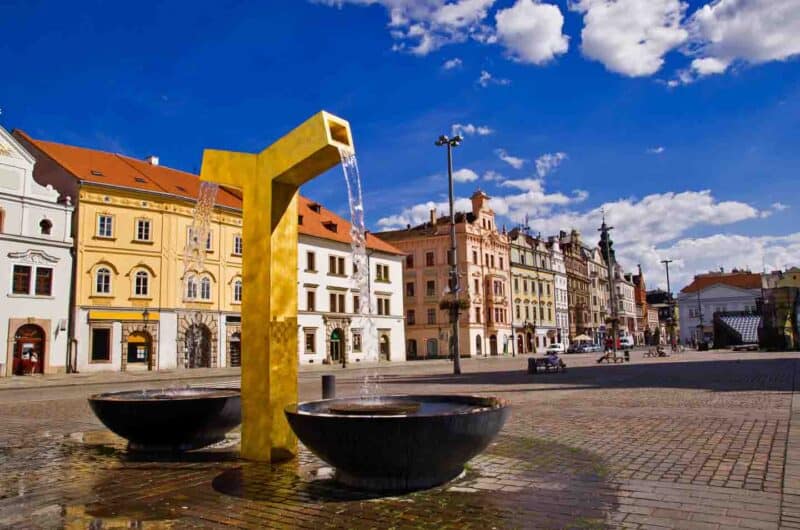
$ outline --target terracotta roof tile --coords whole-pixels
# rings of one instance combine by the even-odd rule
[[[735,272],[733,273],[712,273],[697,275],[692,282],[680,291],[684,293],[691,293],[699,291],[716,284],[722,284],[743,289],[760,289],[762,285],[761,274],[746,272]]]
[[[194,201],[198,196],[200,181],[197,175],[115,153],[33,139],[23,131],[17,129],[15,133],[38,148],[80,181],[134,189],[146,192],[165,193]],[[350,244],[350,223],[320,205],[319,213],[312,211],[310,204],[317,204],[301,195],[299,203],[299,214],[303,216],[303,224],[299,226],[298,233]],[[238,210],[242,208],[241,191],[220,186],[216,200],[218,205]],[[368,248],[388,253],[402,255],[402,251],[372,235],[368,235],[367,242]],[[336,232],[326,227],[326,223],[330,226],[336,225]]]
[[[298,207],[298,213],[302,218],[302,222],[299,226],[299,234],[326,239],[349,244],[351,243],[350,233],[351,223],[315,202],[301,195]],[[374,250],[397,255],[402,255],[406,253],[372,234],[367,234],[367,247]]]

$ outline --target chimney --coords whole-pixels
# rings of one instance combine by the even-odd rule
[[[159,164],[159,157],[155,155],[150,155],[145,158],[146,162],[153,166],[158,166]]]
[[[430,212],[430,221],[431,227],[434,227],[436,224],[436,209],[431,209]]]

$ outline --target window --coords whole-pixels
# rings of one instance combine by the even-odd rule
[[[362,313],[362,309],[360,303],[360,296],[358,295],[354,295],[353,298],[353,312],[356,313]],[[364,313],[368,312],[368,308],[364,308]]]
[[[493,268],[495,267],[495,262],[494,255],[491,255],[490,258],[490,267]]]
[[[345,276],[345,258],[332,255],[329,255],[329,269],[328,273],[333,275]]]
[[[477,251],[473,250],[472,253],[472,259],[473,263],[478,263],[478,256]]]
[[[31,267],[22,265],[14,265],[13,274],[12,294],[30,294],[31,271]]]
[[[376,281],[385,282],[389,281],[389,265],[376,264]]]
[[[333,313],[346,313],[345,304],[345,294],[329,293],[329,311]]]
[[[478,279],[474,279],[474,286],[475,294],[478,295],[480,294],[480,283]]]
[[[515,310],[515,318],[519,320],[521,317],[520,305],[516,305]]]
[[[205,277],[201,279],[200,286],[200,298],[203,300],[211,300],[211,283],[209,278]]]
[[[113,236],[113,220],[112,216],[108,215],[99,215],[97,219],[97,237],[110,238]]]
[[[186,286],[186,299],[192,300],[197,298],[197,284],[196,280],[194,276],[187,277]]]
[[[548,315],[548,320],[552,320],[552,309],[550,308],[549,307],[547,311]]]
[[[147,219],[138,219],[136,225],[136,233],[135,235],[136,241],[151,241],[151,221]]]
[[[149,274],[145,271],[138,271],[135,275],[135,279],[134,292],[135,296],[148,296],[149,292]]]
[[[309,311],[315,311],[315,291],[311,290],[307,290],[306,293],[306,310]]]
[[[406,256],[405,260],[406,268],[410,269],[415,267],[414,266],[414,254],[410,254]]]
[[[111,328],[93,328],[91,335],[91,361],[98,362],[110,361],[110,353]]]
[[[39,224],[40,229],[40,233],[43,235],[49,235],[51,234],[52,226],[52,222],[46,219],[43,219]]]
[[[98,294],[111,294],[111,273],[109,269],[104,267],[102,267],[97,270],[96,274],[95,291]]]
[[[526,305],[525,308],[525,319],[528,320],[530,319],[530,307]]]
[[[514,278],[514,291],[517,292],[519,291],[519,283],[518,278]]]
[[[414,325],[415,323],[415,310],[407,310],[406,319],[408,325]]]
[[[390,314],[390,299],[386,297],[378,297],[377,302],[378,306],[378,310],[377,314],[385,316]]]
[[[362,339],[361,330],[353,330],[352,335],[352,346],[353,352],[362,352]]]
[[[481,323],[481,308],[479,307],[475,307],[475,319],[476,323]]]
[[[528,284],[527,280],[523,280],[523,291],[526,293],[528,293]]]
[[[406,296],[409,297],[414,297],[415,295],[415,283],[413,282],[407,282],[406,285]]]
[[[434,252],[426,252],[426,267],[430,267],[435,265],[435,256]]]
[[[308,251],[306,254],[306,270],[310,272],[316,272],[315,256],[315,252]]]
[[[243,240],[242,236],[238,234],[234,236],[233,249],[233,255],[241,256],[243,252]]]
[[[36,271],[35,294],[39,296],[50,296],[52,293],[52,288],[53,270],[49,268],[37,267]]]
[[[426,357],[434,357],[438,356],[438,341],[435,339],[428,339],[426,342]]]
[[[435,282],[434,280],[428,280],[426,283],[426,296],[435,296],[436,293]]]
[[[546,284],[546,292],[547,296],[550,296],[551,292],[550,291],[550,284]]]
[[[233,290],[233,301],[237,303],[241,303],[242,299],[242,281],[238,279],[234,281]]]
[[[304,352],[307,354],[315,354],[315,343],[316,329],[305,329],[305,347]]]
[[[436,324],[436,310],[432,308],[428,308],[430,309],[427,309],[427,324],[432,325]]]
[[[501,270],[504,269],[504,260],[501,256],[499,259],[499,267]]]

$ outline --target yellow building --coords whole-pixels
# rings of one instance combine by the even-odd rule
[[[543,350],[550,344],[558,342],[558,330],[556,324],[555,297],[555,275],[551,255],[548,250],[546,242],[539,237],[534,237],[515,227],[508,235],[510,243],[510,258],[512,282],[512,314],[515,339],[515,352],[520,353],[532,353]]]
[[[70,368],[82,372],[105,370],[163,369],[181,367],[212,367],[238,365],[240,360],[241,240],[241,201],[234,191],[218,189],[202,270],[186,269],[184,256],[201,182],[195,175],[160,166],[156,157],[140,160],[101,151],[36,140],[18,130],[14,134],[37,159],[35,178],[40,184],[49,184],[72,198],[75,208],[73,227],[75,246]]]

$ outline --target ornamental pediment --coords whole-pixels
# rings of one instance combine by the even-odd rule
[[[59,258],[51,255],[41,250],[33,249],[29,249],[23,252],[16,252],[8,253],[8,257],[13,260],[20,261],[24,263],[39,264],[54,264],[58,262]]]

